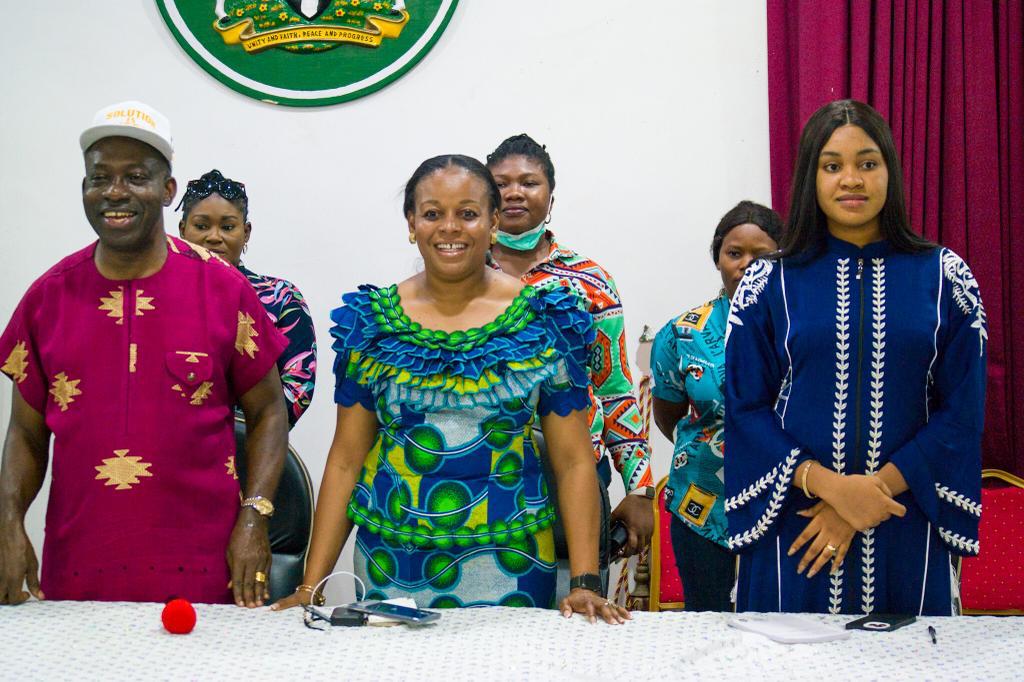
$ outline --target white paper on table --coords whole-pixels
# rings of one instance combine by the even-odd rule
[[[809,643],[823,642],[848,638],[851,633],[844,628],[827,624],[796,614],[779,613],[781,614],[742,614],[731,617],[727,622],[731,627],[765,636],[774,641],[786,644]]]

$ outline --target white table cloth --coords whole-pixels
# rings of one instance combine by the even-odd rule
[[[848,640],[817,644],[783,645],[726,626],[728,614],[638,613],[623,627],[588,623],[582,618],[562,619],[556,612],[536,609],[493,608],[444,610],[440,623],[424,628],[392,627],[332,628],[323,633],[304,628],[299,609],[280,613],[227,606],[199,605],[196,629],[189,635],[168,635],[160,625],[161,604],[76,602],[32,602],[15,607],[0,607],[0,678],[14,680],[88,679],[269,680],[580,680],[782,679],[828,681],[839,679],[966,680],[1018,680],[1024,660],[1024,618],[926,618],[892,633],[853,632]],[[854,617],[809,616],[841,625]],[[933,645],[925,629],[930,623],[938,630],[938,644]]]

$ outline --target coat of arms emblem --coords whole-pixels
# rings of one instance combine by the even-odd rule
[[[156,0],[165,21],[183,49],[210,74],[239,92],[268,102],[297,106],[313,106],[336,103],[360,97],[389,84],[411,69],[430,49],[446,28],[458,0]]]
[[[233,45],[241,44],[247,52],[257,52],[268,49],[278,48],[293,52],[317,52],[331,49],[346,43],[376,48],[386,39],[399,37],[410,17],[403,0],[291,0],[272,2],[261,2],[250,0],[215,0],[213,11],[217,20],[214,25],[226,44]]]

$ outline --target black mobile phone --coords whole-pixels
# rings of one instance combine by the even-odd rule
[[[439,613],[406,607],[381,601],[368,600],[357,602],[347,605],[348,609],[355,612],[385,617],[416,625],[428,624],[440,620],[441,614]]]
[[[850,630],[858,629],[876,632],[891,632],[916,621],[916,617],[912,615],[892,614],[874,614],[860,618],[846,624],[845,628]]]
[[[612,560],[618,557],[628,540],[628,530],[623,522],[617,521],[613,526],[609,534],[609,556]]]

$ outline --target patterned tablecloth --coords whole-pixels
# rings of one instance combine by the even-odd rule
[[[0,679],[23,680],[82,679],[337,680],[596,680],[760,679],[815,680],[858,679],[1017,680],[1024,657],[1024,618],[926,618],[893,633],[854,632],[848,640],[816,644],[782,645],[726,626],[727,615],[690,613],[640,614],[624,626],[593,625],[578,617],[566,620],[549,610],[505,608],[446,610],[440,623],[423,628],[333,628],[323,633],[304,628],[299,610],[279,613],[226,606],[199,605],[196,629],[189,635],[169,635],[160,626],[161,604],[66,602],[30,603],[16,607],[0,607]],[[939,643],[933,645],[925,629],[928,623],[937,629]],[[810,616],[841,625],[852,617]]]

